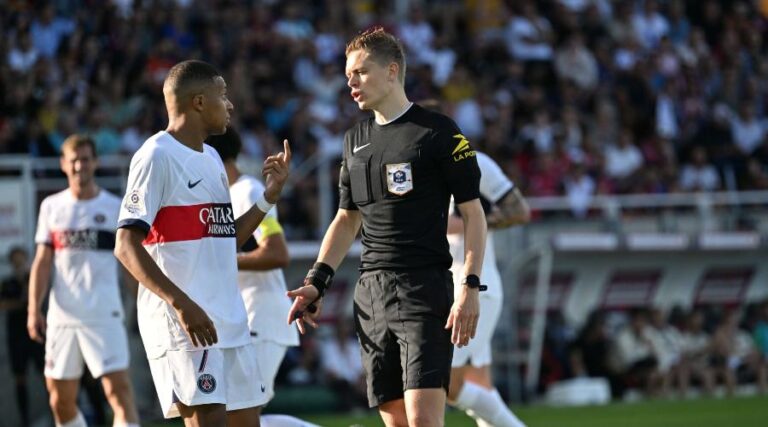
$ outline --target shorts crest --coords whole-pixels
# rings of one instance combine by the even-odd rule
[[[199,376],[197,382],[198,389],[205,394],[209,394],[215,391],[217,383],[213,375],[205,373]]]

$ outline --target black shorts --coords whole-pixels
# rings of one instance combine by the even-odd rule
[[[444,328],[453,300],[453,281],[451,272],[446,269],[433,269],[402,271],[378,271],[364,272],[357,283],[354,295],[354,315],[367,381],[368,400],[371,408],[392,400],[403,398],[405,389],[443,388],[447,391],[449,385],[453,346],[450,340],[451,331]]]

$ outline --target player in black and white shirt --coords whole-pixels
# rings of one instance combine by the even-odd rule
[[[76,406],[80,378],[85,364],[96,379],[100,377],[107,399],[115,414],[115,426],[138,426],[138,418],[128,374],[129,352],[118,283],[118,265],[113,253],[120,199],[97,186],[94,176],[97,165],[95,144],[90,138],[74,134],[62,144],[61,169],[67,176],[69,188],[45,198],[41,205],[35,239],[37,249],[31,272],[27,328],[32,339],[45,343],[45,376],[56,426],[85,427],[85,421]],[[42,316],[41,307],[52,273],[53,279],[47,319]]]

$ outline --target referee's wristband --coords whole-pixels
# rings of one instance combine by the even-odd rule
[[[274,204],[271,203],[267,201],[263,193],[256,199],[255,204],[258,208],[260,210],[265,213],[265,214],[269,212],[270,209],[274,207]]]
[[[330,287],[335,271],[331,266],[322,262],[316,262],[309,271],[304,281],[306,285],[312,285],[318,290],[319,294],[318,298],[322,298],[326,290]]]

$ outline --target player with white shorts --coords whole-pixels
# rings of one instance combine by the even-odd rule
[[[118,265],[113,253],[120,198],[96,186],[94,176],[97,165],[95,146],[90,138],[74,134],[62,144],[61,166],[68,178],[69,188],[44,199],[41,205],[35,239],[37,250],[30,277],[30,297],[28,311],[28,329],[32,339],[45,342],[45,375],[56,425],[84,426],[84,420],[76,405],[77,394],[81,377],[86,365],[94,378],[101,378],[107,398],[115,413],[115,426],[137,425],[138,421],[127,370],[129,365],[128,339],[123,322],[123,311],[118,282]],[[47,318],[43,320],[41,307],[52,269],[53,279]]]
[[[288,348],[299,345],[299,337],[295,326],[287,324],[285,320],[291,305],[282,268],[289,264],[288,250],[282,227],[278,220],[276,208],[272,208],[265,216],[251,238],[241,247],[237,257],[239,289],[245,305],[250,333],[256,352],[256,358],[269,401],[274,397],[274,380]],[[249,209],[264,191],[263,183],[252,176],[242,174],[235,162],[241,150],[242,142],[237,132],[229,126],[225,134],[212,136],[205,142],[214,147],[222,159],[230,185],[229,189],[235,216],[241,215]],[[293,417],[271,414],[261,417],[261,427],[307,427],[313,425]]]
[[[278,197],[287,178],[290,155],[288,144],[284,142],[285,153],[267,157],[263,169],[267,188],[243,215],[237,217],[232,207],[225,168],[215,149],[203,143],[209,135],[224,133],[233,107],[226,95],[226,83],[214,66],[201,61],[184,61],[171,68],[164,84],[164,94],[169,117],[168,129],[151,136],[135,154],[130,165],[126,194],[121,205],[115,252],[119,259],[140,282],[137,305],[140,331],[163,412],[166,418],[181,416],[187,426],[259,426],[258,407],[269,401],[256,358],[256,352],[249,333],[247,314],[237,284],[237,250],[251,235]]]
[[[488,291],[480,293],[480,314],[475,337],[467,346],[461,347],[455,346],[453,355],[451,381],[448,398],[450,403],[466,412],[477,421],[478,426],[519,427],[524,425],[508,408],[493,385],[490,373],[490,366],[492,359],[492,337],[501,313],[503,301],[503,285],[496,261],[493,232],[489,230],[487,237],[482,272],[483,281]],[[528,222],[530,217],[529,209],[519,191],[492,159],[484,153],[477,151],[477,161],[482,173],[480,183],[480,191],[484,208],[486,208],[488,229],[497,229]],[[450,215],[448,230],[448,239],[453,260],[451,268],[454,278],[454,283],[460,283],[463,276],[464,243],[460,231],[463,226],[460,218]]]

